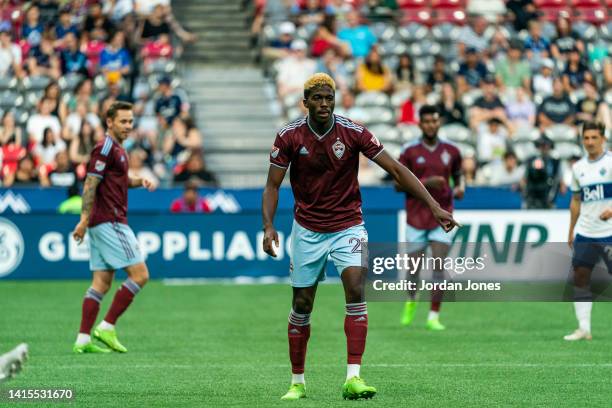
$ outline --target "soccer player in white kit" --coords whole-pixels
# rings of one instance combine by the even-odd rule
[[[611,274],[612,272],[612,154],[606,147],[605,128],[602,124],[591,121],[583,123],[582,134],[582,142],[587,155],[572,166],[572,197],[570,207],[571,216],[568,243],[573,249],[572,265],[574,270],[574,307],[579,326],[574,332],[564,337],[566,341],[587,340],[592,338],[591,325],[592,294],[590,290],[590,280],[593,267],[602,259]]]

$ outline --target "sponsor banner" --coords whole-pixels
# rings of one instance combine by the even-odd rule
[[[242,276],[256,278],[266,276],[287,277],[289,266],[289,241],[292,217],[289,212],[277,214],[276,224],[281,240],[277,258],[271,259],[261,249],[262,232],[260,213],[243,213],[232,214],[192,215],[129,215],[129,222],[138,239],[154,278],[233,278]],[[86,278],[90,276],[88,262],[89,252],[86,244],[78,246],[70,235],[79,218],[74,216],[30,214],[0,217],[0,279],[65,279]],[[569,216],[568,210],[535,211],[472,210],[457,211],[456,215],[463,227],[455,233],[454,256],[477,256],[467,243],[472,242],[491,252],[499,263],[517,263],[521,255],[512,242],[539,244],[547,242],[562,242],[566,241]],[[404,241],[405,211],[364,211],[364,218],[371,242]],[[329,278],[338,276],[333,267],[328,267]]]
[[[4,189],[0,188],[0,214],[56,213],[59,205],[67,198],[65,188],[22,188]],[[218,213],[259,212],[261,206],[262,188],[252,189],[200,189],[200,194],[207,199],[212,209]],[[520,194],[507,188],[480,188],[467,188],[464,200],[455,202],[457,209],[520,209],[522,200]],[[150,192],[143,189],[130,189],[129,194],[129,212],[167,213],[173,200],[181,196],[184,191],[180,188],[168,188]],[[396,192],[392,187],[361,187],[363,210],[383,210],[394,211],[404,207],[404,195]],[[290,187],[282,187],[279,194],[279,212],[291,212],[293,208],[293,196]],[[557,208],[568,208],[570,194],[558,197]],[[342,151],[339,146],[338,154]]]

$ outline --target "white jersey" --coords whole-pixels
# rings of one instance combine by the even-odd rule
[[[572,168],[572,180],[571,189],[573,193],[580,194],[581,204],[580,214],[575,229],[576,234],[591,238],[599,238],[612,236],[612,218],[605,221],[600,219],[601,213],[607,208],[612,207],[612,152],[606,152],[598,159],[591,161],[586,156],[574,164]]]

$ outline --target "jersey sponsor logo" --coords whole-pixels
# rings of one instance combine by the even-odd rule
[[[279,148],[273,145],[272,148],[271,153],[270,151],[270,156],[275,159],[277,158],[280,150],[279,149]]]
[[[105,169],[106,163],[99,160],[98,159],[95,163],[94,167],[96,171],[100,172],[104,170]]]
[[[344,154],[345,150],[345,145],[339,140],[338,140],[333,144],[332,148],[335,155],[338,159],[342,158]]]
[[[378,139],[373,135],[371,139],[371,142],[378,147],[380,147],[380,143]]]
[[[600,184],[599,185],[583,187],[582,190],[583,202],[596,201],[605,199],[605,195],[604,186]]]
[[[305,146],[302,146],[299,152],[300,155],[308,155],[309,153],[309,152]]]
[[[3,218],[0,218],[0,277],[8,275],[18,267],[22,261],[25,247],[23,236],[17,226],[7,219]]]
[[[449,164],[451,157],[449,153],[445,150],[444,149],[440,156],[442,161],[445,166]]]
[[[419,156],[416,161],[417,164],[424,164],[426,160],[425,159],[423,156]]]

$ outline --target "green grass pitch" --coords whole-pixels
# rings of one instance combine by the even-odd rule
[[[30,344],[30,359],[23,373],[12,381],[2,384],[0,388],[72,388],[75,392],[74,406],[165,407],[284,406],[314,407],[361,406],[384,407],[569,406],[610,406],[612,391],[612,304],[595,304],[593,312],[594,341],[567,344],[561,338],[576,326],[571,303],[451,303],[443,305],[442,318],[448,329],[441,333],[429,333],[423,327],[428,304],[420,303],[415,326],[405,330],[398,325],[402,305],[395,303],[369,303],[369,337],[361,375],[380,392],[372,401],[342,401],[340,389],[345,377],[345,339],[343,331],[344,302],[340,285],[321,285],[314,309],[306,369],[308,399],[292,403],[278,400],[288,387],[290,378],[285,322],[289,311],[290,291],[286,285],[235,286],[231,285],[166,286],[154,281],[140,294],[118,325],[119,337],[130,351],[124,355],[72,355],[71,350],[79,324],[81,299],[89,283],[84,282],[0,282],[0,345],[3,351],[24,340]],[[110,305],[114,289],[104,299],[101,316]],[[16,406],[0,400],[0,406]]]

